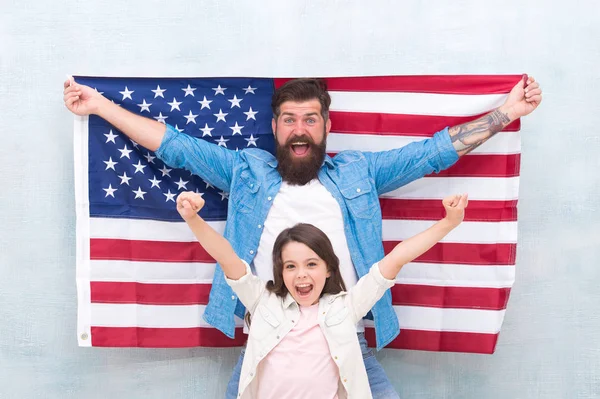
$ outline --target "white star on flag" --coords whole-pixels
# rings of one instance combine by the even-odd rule
[[[135,191],[132,192],[135,193],[135,198],[133,199],[142,198],[140,199],[144,200],[144,196],[146,193],[146,192],[141,190],[141,186]]]
[[[107,138],[106,143],[110,142],[109,141],[116,144],[115,140],[116,139],[114,138],[119,137],[113,133],[112,129],[110,129],[108,134],[104,134]]]
[[[235,126],[231,126],[228,128],[232,129],[232,136],[236,134],[238,134],[242,135],[241,129],[245,126],[239,126],[236,120]]]
[[[212,90],[215,90],[215,95],[222,94],[224,95],[224,90],[228,89],[226,88],[222,88],[219,84],[217,88],[212,88]]]
[[[240,108],[240,102],[244,99],[238,99],[236,95],[233,95],[235,96],[231,99],[228,99],[229,102],[231,102],[231,108],[236,107]]]
[[[202,101],[199,101],[197,102],[201,104],[201,110],[205,108],[211,109],[209,104],[213,101],[211,100],[207,100],[206,96],[205,95]]]
[[[223,147],[227,148],[226,142],[230,140],[228,139],[224,139],[222,135],[220,138],[220,139],[214,141],[217,142],[219,146],[223,146]]]
[[[184,116],[187,120],[186,125],[192,122],[192,123],[196,124],[195,118],[199,116],[194,114],[193,114],[191,110],[190,110],[188,115]]]
[[[140,108],[140,113],[145,111],[150,112],[150,111],[149,107],[153,104],[151,103],[146,103],[145,99],[143,99],[143,103],[141,104],[137,104]]]
[[[184,97],[187,97],[189,95],[194,96],[194,91],[198,88],[193,88],[188,84],[187,88],[184,88],[182,89],[185,93]]]
[[[215,129],[213,128],[209,128],[207,123],[205,123],[205,127],[203,128],[198,129],[201,130],[203,133],[202,137],[206,136],[207,135],[212,137],[211,131]]]
[[[127,98],[131,99],[132,100],[131,94],[135,92],[133,91],[129,91],[127,87],[128,86],[126,86],[124,91],[120,91],[119,93],[123,95],[122,101],[123,101]]]
[[[250,107],[248,112],[243,112],[247,117],[246,121],[247,120],[251,119],[256,120],[255,116],[258,112],[259,111],[254,111],[253,112],[252,107]]]
[[[227,113],[223,113],[221,109],[220,109],[218,114],[212,114],[217,117],[217,122],[221,120],[225,122],[227,122],[226,121],[225,117],[229,114]]]
[[[172,170],[173,169],[168,169],[165,164],[162,169],[160,169],[158,170],[162,173],[162,177],[166,176],[171,177],[170,174],[170,173]]]
[[[169,188],[168,193],[164,193],[162,194],[166,196],[166,202],[171,201],[175,202],[175,199],[176,193],[171,193]]]
[[[120,158],[126,157],[129,159],[130,159],[130,155],[129,154],[134,151],[127,148],[127,145],[125,145],[123,149],[118,149],[119,152],[121,152],[121,154]]]
[[[121,180],[121,181],[120,185],[125,184],[129,185],[129,180],[133,179],[132,178],[127,176],[126,172],[123,172],[123,175],[118,175],[118,176]]]
[[[163,116],[161,111],[160,113],[159,111],[159,116],[155,117],[152,118],[156,119],[159,122],[165,124],[165,120],[169,117],[167,116]]]
[[[106,193],[105,197],[111,196],[111,197],[115,198],[114,196],[114,192],[118,190],[117,189],[113,189],[111,184],[110,183],[108,188],[103,188],[103,189]]]
[[[105,169],[106,170],[111,169],[116,171],[114,167],[118,162],[113,162],[111,157],[110,156],[108,161],[102,161],[107,165]]]
[[[148,153],[147,154],[143,156],[146,158],[148,163],[154,163],[154,159],[157,157],[150,155],[152,154]]]
[[[256,88],[254,88],[249,85],[248,87],[243,90],[245,90],[245,94],[246,94],[250,93],[255,94],[254,90],[258,89]]]
[[[260,138],[254,138],[252,134],[251,134],[249,138],[243,138],[248,142],[247,146],[254,145],[255,147],[257,146],[256,141]]]
[[[148,179],[152,184],[151,188],[156,187],[158,187],[160,189],[159,183],[163,182],[161,181],[163,180],[158,180],[157,181],[156,176],[154,176],[153,179]]]
[[[134,174],[139,172],[143,174],[145,172],[143,171],[146,166],[146,165],[141,164],[141,160],[139,160],[138,163],[133,165],[134,166],[136,170],[135,170]]]
[[[180,111],[182,110],[178,107],[183,103],[181,102],[177,102],[176,98],[174,97],[172,102],[167,102],[167,104],[171,106],[171,110],[169,111],[174,111],[172,110],[176,109]]]
[[[181,177],[180,177],[179,181],[174,183],[178,186],[178,188],[180,191],[183,187],[183,189],[187,189],[186,184],[190,182],[188,181],[183,181]]]
[[[165,89],[161,89],[159,84],[158,86],[157,84],[157,89],[153,90],[151,90],[155,95],[154,99],[155,98],[160,97],[164,98],[164,97],[163,93],[167,90]]]

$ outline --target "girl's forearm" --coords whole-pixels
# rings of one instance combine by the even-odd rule
[[[426,230],[412,237],[401,242],[387,255],[379,263],[379,268],[383,276],[388,279],[395,279],[402,267],[424,253],[431,248],[457,226],[445,218],[444,218]]]
[[[219,263],[225,274],[230,279],[237,280],[246,274],[246,269],[244,264],[234,251],[230,243],[222,235],[217,233],[207,222],[197,215],[186,221],[188,225],[204,249]]]

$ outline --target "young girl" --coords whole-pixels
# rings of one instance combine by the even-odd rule
[[[424,253],[462,222],[467,204],[467,195],[449,196],[442,201],[447,215],[428,229],[400,243],[378,263],[374,264],[350,291],[346,292],[335,253],[329,240],[321,230],[309,224],[300,224],[282,231],[275,241],[273,252],[273,280],[265,284],[251,272],[249,265],[236,255],[228,241],[214,230],[197,214],[204,204],[202,197],[197,193],[185,192],[177,197],[177,209],[204,248],[221,266],[229,284],[251,314],[251,325],[239,383],[238,398],[372,398],[356,332],[356,324],[394,283],[396,277],[402,266]]]

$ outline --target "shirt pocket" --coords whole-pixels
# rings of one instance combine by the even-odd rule
[[[355,217],[363,219],[372,219],[376,213],[378,200],[375,191],[374,193],[366,178],[362,181],[359,181],[353,184],[348,185],[344,188],[340,190],[348,209]]]
[[[258,192],[261,183],[252,176],[248,169],[246,169],[241,172],[238,180],[235,185],[235,190],[232,194],[230,201],[233,201],[236,210],[242,213],[251,213],[255,208],[257,202]]]
[[[326,314],[325,324],[332,338],[339,343],[346,343],[357,339],[355,324],[351,321],[350,313],[347,307],[344,307],[340,309],[333,309]]]
[[[281,323],[279,318],[270,310],[264,305],[259,305],[252,316],[251,321],[250,332],[256,340],[262,340],[268,337],[277,331]]]

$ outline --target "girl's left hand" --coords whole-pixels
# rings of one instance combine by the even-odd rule
[[[463,221],[464,217],[465,209],[468,204],[468,194],[464,194],[462,195],[458,194],[449,196],[443,199],[442,203],[446,211],[446,215],[445,219],[452,223],[452,225],[457,226]]]

